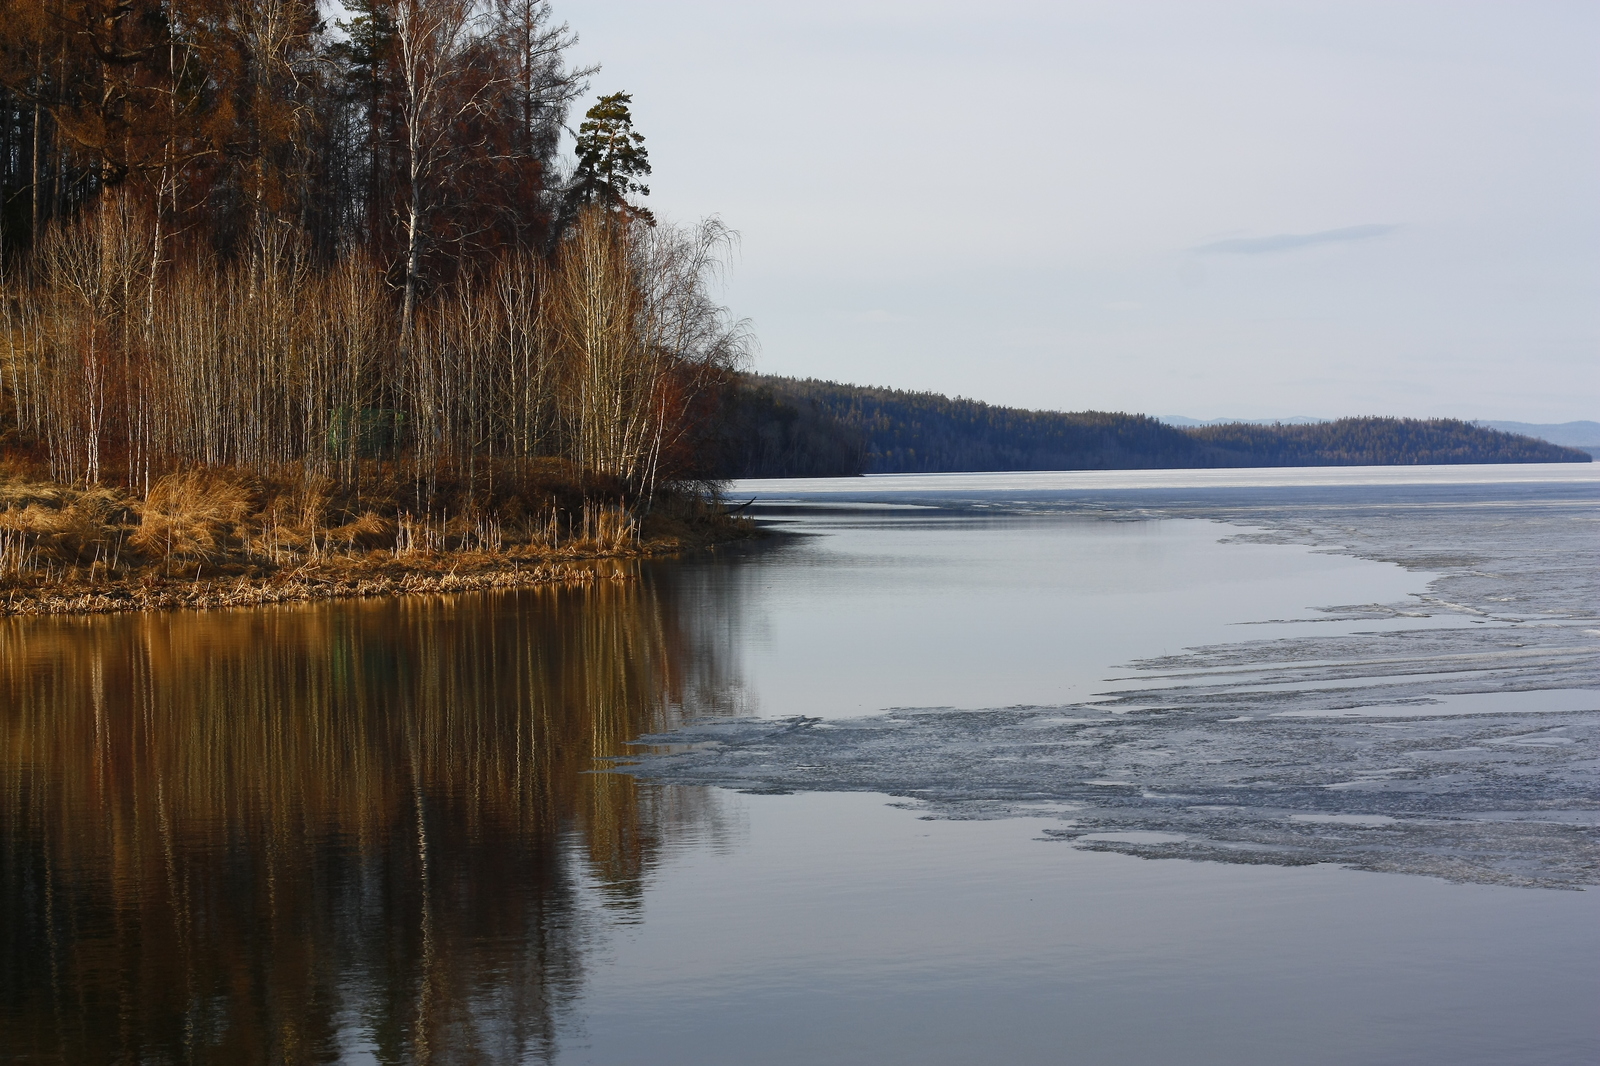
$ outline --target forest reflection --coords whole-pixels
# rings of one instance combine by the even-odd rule
[[[595,919],[635,905],[657,854],[675,834],[716,837],[719,814],[708,792],[643,786],[626,775],[587,772],[639,734],[673,726],[685,714],[731,709],[740,689],[722,668],[706,606],[648,579],[572,589],[225,612],[0,622],[0,1057],[42,1062],[331,1061],[362,1050],[385,1062],[508,1061],[553,1054],[555,1029],[579,988]]]

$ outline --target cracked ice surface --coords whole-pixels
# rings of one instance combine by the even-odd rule
[[[1370,486],[1089,489],[966,489],[918,496],[901,490],[895,501],[985,511],[1100,513],[1108,518],[1202,516],[1250,527],[1232,540],[1306,544],[1436,574],[1422,597],[1395,604],[1327,605],[1327,617],[1375,621],[1372,631],[1218,644],[1127,664],[1112,691],[1083,704],[974,710],[900,709],[848,721],[810,719],[706,723],[656,738],[630,772],[660,780],[764,791],[855,790],[897,795],[937,818],[1041,817],[1044,835],[1083,848],[1145,856],[1288,865],[1319,862],[1488,883],[1572,888],[1600,882],[1600,482]],[[1430,618],[1434,626],[1384,629],[1376,622]]]

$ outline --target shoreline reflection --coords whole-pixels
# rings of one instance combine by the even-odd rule
[[[23,1061],[328,1061],[363,1050],[384,1062],[518,1059],[553,1055],[556,1029],[582,985],[585,951],[598,930],[583,894],[598,894],[610,914],[636,907],[659,851],[674,835],[718,836],[721,817],[709,790],[643,785],[626,775],[588,772],[636,736],[677,726],[686,714],[736,703],[739,690],[701,624],[666,582],[648,580],[575,589],[312,605],[247,611],[0,621],[0,1050]]]

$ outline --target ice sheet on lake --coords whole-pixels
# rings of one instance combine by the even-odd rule
[[[1252,528],[1235,539],[1305,543],[1435,573],[1424,596],[1401,604],[1328,605],[1328,616],[1375,622],[1368,632],[1230,643],[1131,664],[1114,691],[1085,705],[974,710],[904,709],[852,721],[724,721],[661,737],[630,771],[653,779],[767,791],[863,790],[903,797],[941,819],[1035,816],[1053,821],[1043,834],[1085,848],[1148,856],[1282,864],[1321,862],[1479,882],[1558,887],[1600,884],[1600,505],[1592,482],[1542,491],[1525,484],[1374,498],[1370,489],[1263,495],[992,495],[964,503],[984,508],[1219,518]]]
[[[1550,886],[1592,884],[1600,870],[1600,817],[1594,793],[1600,712],[1357,719],[1226,719],[1217,711],[1086,712],[1084,708],[1016,708],[1003,710],[898,712],[847,722],[739,722],[659,739],[701,745],[686,753],[648,758],[638,769],[656,779],[756,790],[863,790],[915,799],[937,818],[985,818],[1033,815],[1059,821],[1044,833],[1085,847],[1143,855],[1282,864],[1337,862],[1360,868],[1431,874],[1459,880]],[[1170,834],[1157,842],[1137,834]]]

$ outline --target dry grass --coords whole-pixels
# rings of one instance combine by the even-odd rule
[[[0,581],[16,580],[43,570],[47,578],[86,566],[92,571],[107,571],[114,566],[120,548],[127,535],[127,523],[133,516],[127,501],[115,492],[100,486],[75,489],[19,478],[11,471],[0,471]]]
[[[658,554],[750,535],[749,525],[693,498],[667,496],[643,523],[614,486],[583,485],[563,463],[491,470],[475,486],[436,480],[425,491],[438,510],[412,510],[422,492],[413,479],[375,465],[348,487],[294,469],[269,478],[223,469],[193,469],[163,476],[143,495],[104,486],[61,485],[16,462],[0,466],[0,614],[97,612],[115,610],[246,605],[318,598],[468,590],[599,579],[590,562]]]
[[[140,523],[128,538],[129,545],[150,557],[213,560],[234,544],[248,540],[247,520],[255,509],[251,491],[235,476],[205,470],[191,470],[164,476],[153,485],[145,499],[134,504]]]
[[[346,553],[353,554],[359,551],[377,550],[396,542],[398,523],[396,519],[385,517],[370,511],[366,511],[347,522],[327,531],[327,542],[341,547]]]

